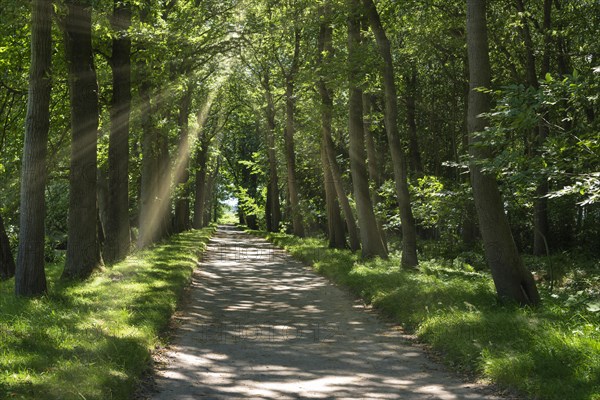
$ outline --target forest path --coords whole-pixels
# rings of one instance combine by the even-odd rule
[[[465,383],[428,359],[420,349],[410,345],[398,329],[380,320],[349,295],[263,239],[251,236],[230,226],[221,226],[209,244],[205,259],[194,274],[189,301],[182,311],[172,344],[166,351],[166,360],[156,373],[157,392],[151,397],[156,400],[187,399],[288,399],[307,398],[350,399],[497,399],[484,387]]]

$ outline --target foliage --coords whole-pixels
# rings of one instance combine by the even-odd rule
[[[150,366],[150,351],[162,342],[161,335],[171,315],[214,228],[210,227],[200,231],[193,231],[172,237],[168,242],[130,256],[125,260],[95,275],[86,283],[66,283],[59,280],[61,265],[55,264],[47,266],[51,294],[39,299],[17,299],[12,296],[14,280],[0,282],[0,383],[0,397],[28,399],[130,399],[139,377]]]

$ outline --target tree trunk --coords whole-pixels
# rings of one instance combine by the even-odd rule
[[[33,3],[31,33],[31,60],[29,76],[29,86],[21,176],[20,201],[20,218],[19,243],[15,275],[15,295],[20,296],[35,296],[45,293],[47,289],[45,273],[44,242],[45,198],[47,145],[50,116],[49,109],[51,89],[51,61],[52,47],[51,38],[52,0],[35,0]]]
[[[74,1],[68,1],[64,35],[68,70],[71,107],[71,124],[72,132],[68,229],[68,241],[65,268],[62,275],[65,278],[85,279],[95,270],[102,265],[97,228],[97,143],[99,112],[98,99],[98,88],[92,50],[91,25],[91,5],[84,5]]]
[[[168,140],[168,131],[162,129],[158,134],[159,140],[158,169],[159,173],[157,190],[158,218],[160,222],[158,234],[158,239],[163,239],[167,237],[172,233],[171,208],[171,195],[172,177],[170,165],[169,147]]]
[[[418,264],[416,242],[416,227],[411,208],[406,169],[406,162],[401,145],[398,124],[398,106],[392,55],[389,41],[382,26],[377,10],[372,0],[363,0],[370,26],[375,36],[378,48],[383,61],[383,69],[382,73],[384,83],[385,105],[384,115],[394,174],[395,186],[399,204],[402,229],[402,267],[416,267]]]
[[[299,205],[299,199],[298,182],[296,176],[296,165],[294,145],[295,123],[294,119],[295,105],[295,78],[299,70],[300,44],[300,32],[298,27],[294,28],[294,52],[290,69],[285,75],[285,93],[286,115],[285,135],[284,136],[287,173],[288,190],[290,201],[290,208],[292,220],[293,234],[299,237],[304,237],[304,227]]]
[[[349,128],[350,150],[350,164],[355,198],[357,209],[363,258],[370,258],[376,256],[387,258],[387,253],[377,225],[370,194],[365,151],[362,100],[362,91],[359,86],[361,75],[358,61],[361,56],[361,44],[360,21],[361,16],[359,0],[348,0],[349,9],[348,32],[349,92]]]
[[[7,236],[3,220],[0,214],[0,280],[5,280],[10,278],[15,275],[15,263],[10,246],[9,238]]]
[[[371,191],[372,203],[375,205],[381,202],[381,198],[379,195],[378,190],[381,184],[380,174],[381,168],[381,163],[375,144],[372,127],[373,123],[371,116],[373,103],[371,95],[363,93],[363,113],[364,117],[363,121],[367,160],[369,177],[375,188]],[[376,217],[377,221],[377,226],[387,252],[387,240],[382,221],[379,217]]]
[[[346,243],[343,222],[340,215],[340,208],[333,182],[333,178],[326,150],[325,138],[322,138],[321,149],[321,161],[323,172],[323,176],[325,195],[326,211],[328,230],[327,228],[329,247],[332,248],[344,249]]]
[[[549,237],[548,208],[548,201],[546,196],[549,190],[548,181],[546,176],[542,176],[539,180],[536,190],[536,197],[534,201],[534,237],[533,254],[538,256],[547,254],[548,246],[547,238]],[[527,83],[534,89],[539,89],[539,84],[535,56],[535,51],[532,37],[527,19],[523,16],[521,30],[525,44],[526,54],[526,69]],[[544,19],[543,25],[544,37],[544,48],[540,73],[542,80],[549,71],[549,60],[551,36],[551,18],[552,0],[544,0],[544,7],[543,11]],[[548,135],[548,127],[542,117],[533,132],[534,139],[531,145],[530,152],[534,155],[539,155],[540,149]],[[525,15],[525,8],[522,0],[516,0],[517,10]]]
[[[204,214],[206,198],[206,171],[208,155],[208,144],[203,141],[200,143],[201,147],[197,152],[195,165],[196,169],[195,178],[195,198],[194,205],[193,228],[196,229],[201,229],[204,225]]]
[[[157,233],[159,227],[157,198],[159,169],[158,164],[158,134],[153,122],[153,107],[151,99],[151,82],[149,60],[141,58],[137,65],[137,72],[139,76],[140,122],[142,132],[141,145],[142,156],[139,210],[139,221],[138,248],[145,248],[154,242],[158,237]],[[145,7],[140,12],[140,22],[148,23],[149,10]]]
[[[331,136],[331,132],[324,132],[324,140],[330,168],[331,168],[332,178],[335,190],[342,209],[349,236],[349,243],[351,251],[357,251],[361,248],[360,243],[359,232],[352,209],[350,205],[349,200],[344,188],[342,178],[342,174],[336,158],[333,140]]]
[[[110,109],[110,130],[108,156],[108,210],[105,227],[106,239],[103,255],[106,262],[113,263],[124,258],[130,250],[131,244],[129,214],[129,125],[131,102],[131,41],[127,32],[131,22],[131,6],[129,1],[114,0],[112,25],[117,34],[112,43],[112,55],[110,61],[112,72],[112,99]]]
[[[190,228],[190,213],[189,190],[188,186],[189,178],[189,128],[189,109],[191,101],[192,89],[188,86],[181,100],[180,104],[178,121],[180,132],[179,157],[184,157],[184,171],[176,171],[178,182],[178,196],[175,201],[174,233],[180,233]]]
[[[267,191],[266,223],[268,232],[278,232],[281,219],[281,209],[279,195],[279,189],[277,169],[277,163],[275,137],[275,108],[270,86],[269,76],[267,75],[264,79],[263,85],[265,90],[266,108],[267,130],[266,136],[267,142],[267,153],[269,165],[269,173]]]
[[[323,72],[317,84],[321,98],[322,136],[321,142],[322,150],[322,159],[324,174],[328,220],[328,225],[330,245],[337,247],[345,245],[345,236],[341,222],[336,224],[337,218],[339,218],[339,210],[335,210],[335,203],[340,202],[350,239],[350,247],[352,251],[360,250],[360,242],[357,229],[352,210],[342,184],[342,179],[340,169],[337,163],[331,132],[333,109],[333,95],[328,85]],[[322,71],[331,67],[331,59],[333,55],[333,47],[332,43],[333,29],[331,25],[331,6],[327,1],[320,10],[321,16],[320,31],[318,41],[318,50],[317,61]],[[330,195],[326,194],[329,186]],[[333,192],[330,191],[333,186]],[[335,224],[340,226],[331,226]]]
[[[417,86],[417,70],[415,65],[411,62],[411,69],[410,74],[406,75],[405,79],[406,89],[406,112],[408,131],[410,162],[409,164],[413,172],[418,176],[423,176],[423,169],[419,147],[416,120],[416,108]]]
[[[524,266],[514,241],[507,218],[504,212],[503,203],[495,177],[482,171],[475,161],[471,165],[471,170],[474,198],[486,255],[499,298],[503,301],[515,301],[522,305],[539,303],[540,299],[535,283],[531,274]],[[479,115],[490,111],[490,94],[476,90],[481,87],[489,88],[491,83],[491,72],[488,49],[486,15],[486,2],[479,0],[467,0],[467,38],[470,76],[469,111],[468,124],[470,150],[473,160],[481,160],[490,157],[490,151],[475,133],[484,131],[487,121]]]

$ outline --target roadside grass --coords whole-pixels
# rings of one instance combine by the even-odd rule
[[[174,236],[164,243],[133,254],[120,263],[105,268],[84,282],[63,282],[59,278],[63,265],[47,265],[49,294],[37,299],[14,298],[14,279],[0,283],[0,399],[130,399],[139,376],[150,366],[151,350],[161,343],[160,333],[165,329],[183,291],[187,285],[208,240],[214,231],[214,226],[201,230],[188,232]]]
[[[587,275],[587,286],[583,289],[570,280],[577,290],[564,286],[554,288],[553,292],[541,284],[543,305],[534,309],[498,304],[490,275],[484,271],[476,271],[472,266],[461,261],[434,259],[421,262],[418,272],[400,269],[400,253],[392,253],[389,260],[376,259],[364,262],[349,251],[328,249],[325,241],[313,238],[302,239],[289,235],[250,231],[263,236],[337,283],[346,286],[355,294],[404,327],[407,332],[415,334],[443,357],[444,361],[454,369],[494,382],[507,389],[514,390],[535,398],[555,400],[600,400],[600,313],[597,308],[598,280],[600,273],[600,262],[594,259],[578,276]],[[545,259],[537,263],[557,262]],[[426,255],[421,254],[421,259],[426,260]]]

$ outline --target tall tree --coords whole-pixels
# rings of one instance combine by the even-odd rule
[[[178,154],[185,159],[180,161],[184,164],[183,171],[176,171],[178,180],[179,190],[178,196],[175,200],[175,207],[174,230],[176,233],[185,231],[190,228],[190,209],[188,184],[189,180],[189,154],[190,150],[189,131],[189,115],[192,96],[192,88],[188,85],[185,89],[179,105],[178,123],[180,131],[180,141]]]
[[[534,201],[534,234],[533,252],[536,256],[546,254],[549,234],[548,207],[548,201],[547,196],[549,188],[547,176],[542,176],[538,181],[536,192],[537,197]],[[526,10],[523,0],[516,0],[516,8],[522,16],[521,32],[525,46],[525,60],[526,82],[529,86],[535,90],[539,90],[540,87],[538,77],[536,62],[535,49]],[[551,20],[552,0],[544,0],[543,9],[543,23],[544,47],[542,53],[542,59],[539,77],[544,79],[550,68]],[[548,136],[549,130],[547,124],[542,117],[537,126],[533,130],[533,140],[530,151],[534,155],[539,155],[541,147]]]
[[[154,124],[154,113],[156,108],[152,102],[152,82],[150,61],[151,55],[145,43],[140,43],[138,47],[141,54],[136,64],[139,87],[138,91],[140,99],[140,121],[142,130],[141,147],[142,155],[139,215],[139,234],[137,242],[138,248],[143,248],[153,243],[157,238],[160,225],[158,218],[158,204],[157,200],[158,194],[159,162],[159,139],[157,130]],[[150,24],[151,7],[147,4],[140,9],[140,23]]]
[[[301,35],[299,25],[299,21],[295,21],[293,32],[293,53],[289,69],[285,68],[281,60],[279,61],[285,80],[285,99],[286,121],[284,138],[287,174],[288,191],[289,195],[292,220],[292,229],[295,236],[304,237],[304,228],[301,213],[299,207],[299,203],[298,184],[296,174],[296,163],[294,146],[295,124],[295,80],[299,70],[300,62],[300,47]]]
[[[20,202],[20,236],[15,275],[15,293],[19,296],[31,296],[43,294],[47,290],[44,266],[44,252],[45,190],[47,174],[46,165],[48,136],[50,117],[49,109],[51,89],[51,57],[52,51],[51,34],[52,0],[36,0],[32,2],[31,45],[31,61],[29,77],[29,87],[21,177]]]
[[[363,2],[370,26],[375,36],[380,54],[383,61],[383,67],[382,71],[385,99],[384,117],[393,166],[395,186],[400,211],[402,234],[402,256],[401,265],[407,267],[414,267],[418,265],[416,242],[416,228],[411,207],[407,180],[406,161],[400,140],[400,135],[398,125],[398,108],[394,69],[390,43],[380,20],[376,7],[372,0],[363,0]]]
[[[468,120],[469,142],[472,159],[471,166],[471,177],[476,208],[487,260],[491,270],[498,296],[502,300],[514,301],[523,305],[539,303],[540,299],[535,283],[531,274],[525,267],[516,247],[504,209],[504,204],[495,177],[488,172],[482,171],[479,161],[489,158],[491,151],[480,136],[487,124],[486,119],[481,115],[490,111],[490,95],[480,88],[489,88],[491,84],[491,70],[488,47],[486,13],[486,0],[467,0],[467,39],[470,85],[468,108]]]
[[[376,256],[387,257],[387,251],[377,225],[370,194],[365,150],[363,116],[362,95],[362,89],[360,88],[361,74],[359,61],[361,56],[361,33],[360,29],[361,13],[360,0],[347,0],[349,14],[348,19],[348,53],[349,71],[348,75],[350,96],[349,101],[349,119],[350,161],[352,180],[358,216],[360,235],[362,247],[362,258],[368,258]]]
[[[129,1],[114,0],[113,13],[111,21],[115,34],[112,44],[112,54],[110,60],[110,64],[112,71],[112,99],[110,107],[110,130],[108,156],[108,202],[105,231],[106,240],[103,253],[104,259],[109,262],[114,262],[124,258],[130,249],[131,243],[129,216],[129,125],[131,102],[131,40],[127,31],[131,23],[131,5]]]
[[[333,103],[332,94],[325,79],[325,60],[329,61],[333,50],[332,42],[333,30],[331,24],[331,5],[327,2],[319,8],[320,24],[317,51],[317,66],[321,71],[318,82],[318,87],[321,99],[321,161],[323,173],[328,230],[329,247],[334,248],[344,248],[346,242],[344,229],[340,213],[340,208],[327,151],[327,141],[331,136],[333,109]]]
[[[267,70],[261,79],[261,83],[264,89],[264,94],[266,105],[265,109],[267,126],[266,133],[267,154],[269,166],[269,171],[267,189],[266,220],[267,230],[271,232],[275,232],[279,231],[279,227],[281,220],[281,212],[277,166],[277,160],[275,136],[275,107],[270,80],[270,74]]]
[[[65,49],[68,69],[71,110],[71,122],[72,136],[71,149],[69,206],[67,251],[65,268],[63,272],[63,278],[87,278],[102,262],[98,238],[97,223],[98,212],[97,205],[97,142],[99,117],[98,88],[93,56],[91,30],[92,26],[91,15],[92,9],[91,2],[70,0],[67,4],[67,13],[64,24]]]

